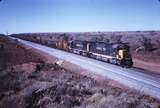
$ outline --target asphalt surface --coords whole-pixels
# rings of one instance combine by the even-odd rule
[[[52,56],[56,57],[62,60],[64,60],[77,65],[81,67],[97,74],[99,74],[110,79],[114,80],[131,88],[133,88],[141,92],[154,97],[160,99],[160,78],[156,76],[148,75],[150,74],[145,74],[145,71],[136,69],[131,69],[123,68],[119,66],[114,65],[103,62],[89,58],[81,56],[63,51],[45,46],[31,42],[26,41],[19,39],[18,38],[19,42],[31,47],[43,52],[47,53]]]

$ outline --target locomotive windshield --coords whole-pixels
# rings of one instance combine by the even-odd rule
[[[125,51],[125,49],[123,54],[124,58],[131,58],[131,56],[128,51]]]

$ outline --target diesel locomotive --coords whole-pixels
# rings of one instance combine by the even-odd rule
[[[100,42],[90,41],[74,40],[70,41],[70,42],[66,40],[59,40],[55,42],[55,48],[61,49],[67,51],[84,56],[85,56],[96,59],[110,63],[117,65],[119,65],[123,67],[127,67],[129,68],[133,66],[133,63],[132,58],[130,52],[130,46],[125,43],[110,43]]]

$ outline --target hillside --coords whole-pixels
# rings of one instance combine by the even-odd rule
[[[128,88],[107,79],[103,80],[95,79],[77,72],[67,70],[56,64],[56,58],[54,64],[47,63],[47,59],[35,52],[20,45],[18,45],[16,40],[11,41],[6,38],[0,38],[1,48],[0,57],[4,59],[5,63],[1,62],[0,65],[1,68],[0,73],[0,107],[3,108],[54,108],[52,107],[61,108],[104,108],[110,106],[110,108],[160,108],[159,100],[145,95],[144,94]]]

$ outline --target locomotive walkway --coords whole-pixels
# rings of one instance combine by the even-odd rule
[[[45,46],[31,42],[19,39],[18,40],[19,42],[33,48],[46,53],[50,55],[66,61],[79,66],[90,71],[108,78],[112,79],[137,90],[144,93],[157,98],[160,99],[160,77],[152,76],[144,73],[139,70],[135,69],[131,69],[123,68],[119,66],[114,65],[99,61],[89,58],[85,57],[70,53]]]

